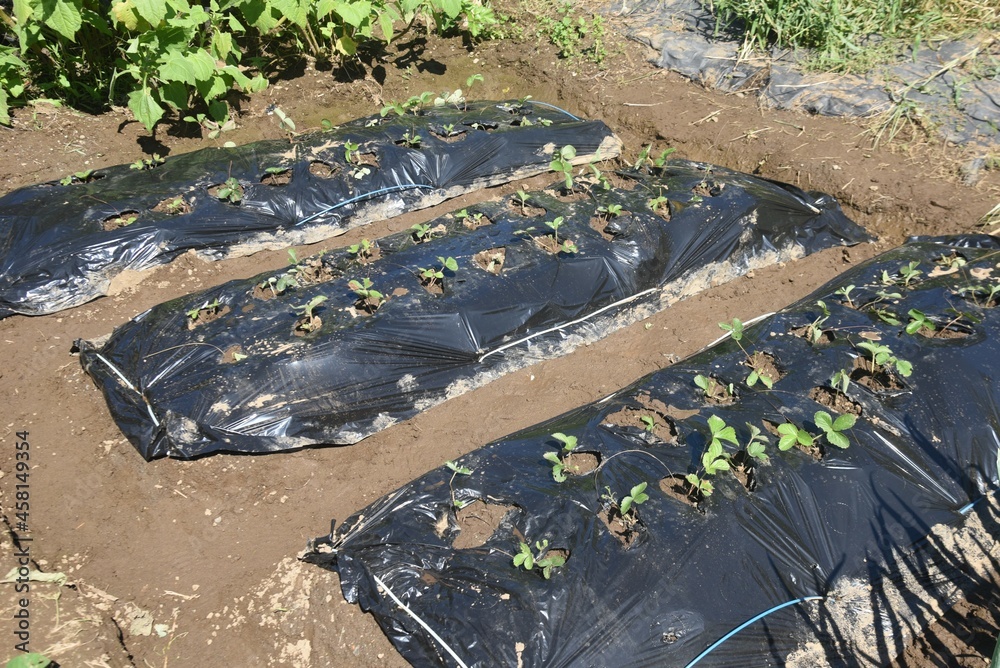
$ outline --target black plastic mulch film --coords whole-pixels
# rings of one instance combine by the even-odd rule
[[[341,233],[351,227],[433,205],[466,192],[547,171],[553,151],[566,144],[576,147],[579,162],[618,156],[621,144],[601,121],[584,121],[541,102],[471,103],[463,110],[442,106],[400,116],[363,118],[333,129],[286,140],[269,140],[237,147],[203,149],[136,170],[125,164],[68,177],[70,183],[50,182],[23,188],[0,198],[0,318],[15,313],[34,315],[51,313],[85,303],[107,293],[115,277],[127,270],[141,270],[162,264],[193,248],[208,260],[243,255],[260,250],[315,242]],[[357,146],[347,162],[347,142]]]
[[[704,164],[673,160],[663,169],[621,177],[622,187],[609,189],[596,182],[560,199],[563,188],[531,193],[524,203],[516,195],[431,221],[424,232],[400,233],[380,240],[370,250],[342,251],[311,258],[286,271],[238,281],[159,305],[122,326],[102,345],[80,342],[82,365],[103,390],[117,424],[145,458],[197,456],[215,451],[269,452],[318,444],[349,444],[512,370],[601,337],[688,294],[762,266],[835,245],[867,240],[865,232],[846,218],[833,198]],[[380,297],[360,297],[352,288],[378,291]]]
[[[902,648],[907,633],[925,626],[958,587],[976,582],[970,564],[997,550],[995,538],[984,527],[998,483],[1000,317],[1000,244],[986,236],[915,240],[853,269],[805,299],[699,354],[642,379],[612,396],[487,445],[458,460],[459,473],[442,466],[378,501],[346,521],[333,536],[318,540],[306,559],[338,572],[345,597],[373,613],[398,650],[415,665],[516,666],[609,666],[886,665]],[[712,415],[734,427],[740,446],[722,443],[737,464],[755,426],[768,438],[769,462],[750,465],[747,488],[731,471],[703,474]],[[578,438],[576,450],[597,457],[598,469],[555,482],[552,462],[542,457],[563,447],[553,432]],[[452,543],[462,537],[453,501],[462,504],[465,531],[490,507],[508,510],[484,545],[456,550]],[[635,507],[629,546],[599,516],[645,481],[648,500]],[[538,541],[567,559],[544,579],[538,566],[529,572],[511,562],[524,540],[536,554]],[[817,423],[819,410],[833,418],[858,413],[846,450],[832,446]],[[774,429],[789,423],[816,436],[819,451],[779,450]],[[770,355],[781,375],[769,390],[760,382],[749,388],[747,357],[759,351]],[[734,388],[735,402],[712,405],[692,379],[699,374]],[[699,473],[714,484],[714,492],[694,504],[682,476]],[[873,375],[865,342],[890,348]],[[652,433],[644,422],[621,420],[630,410],[656,420]],[[853,378],[846,387],[831,378],[842,369]]]

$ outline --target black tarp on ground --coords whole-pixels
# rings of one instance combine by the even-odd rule
[[[305,558],[339,573],[344,596],[372,613],[400,652],[416,666],[883,666],[963,588],[979,584],[1000,558],[995,492],[998,485],[1000,363],[1000,246],[995,237],[915,240],[851,270],[802,301],[744,331],[742,341],[726,340],[600,401],[477,449],[457,462],[466,474],[441,466],[359,512],[308,551]],[[729,471],[703,474],[712,416],[735,428],[740,446],[721,442],[733,457],[750,440],[749,422],[767,435],[769,462],[752,467],[749,490]],[[821,459],[797,448],[780,452],[766,425],[792,424],[819,435],[818,410],[840,420],[841,411],[861,412],[842,450],[820,436]],[[649,483],[630,547],[623,546],[599,517],[609,495],[619,502],[640,483]],[[597,470],[556,482],[546,455],[560,450],[554,432],[578,438],[577,450],[599,458]],[[569,559],[548,578],[512,565],[522,540],[565,552]],[[747,355],[760,351],[773,356],[782,375],[770,389],[747,386]],[[714,482],[714,493],[693,506],[662,490],[690,472]],[[482,501],[507,512],[482,546],[456,549],[453,544],[488,514]],[[888,346],[893,357],[912,363],[911,376],[888,358],[873,387],[862,384],[869,368],[864,342]],[[735,387],[735,403],[711,405],[693,380],[699,373]],[[625,408],[655,419],[653,434],[621,417]],[[844,395],[829,379],[842,368],[853,375]],[[452,500],[469,504],[459,526]],[[926,317],[936,328],[917,332],[912,324]]]
[[[261,286],[281,279],[280,272],[238,281],[159,305],[118,328],[104,345],[81,344],[81,363],[104,392],[117,424],[145,458],[196,456],[215,451],[267,452],[319,444],[349,444],[507,372],[597,338],[677,299],[761,266],[835,245],[865,240],[867,235],[843,215],[834,199],[704,164],[674,160],[658,175],[637,175],[618,190],[593,186],[564,202],[551,191],[531,194],[524,213],[511,197],[470,209],[467,220],[450,215],[429,223],[438,232],[424,244],[405,232],[379,241],[380,257],[363,265],[347,252],[331,253],[302,263],[299,285],[279,294]],[[370,316],[359,310],[349,281],[370,281],[388,300]],[[443,271],[443,295],[431,294],[420,285],[419,268],[441,268],[448,257],[457,261],[456,271]],[[299,318],[296,308],[318,297],[327,299],[316,308],[322,327],[308,334],[294,331]],[[576,252],[551,253],[539,245],[557,217],[564,218],[558,236],[575,241]],[[189,313],[217,301],[221,318],[192,323]],[[622,214],[590,227],[598,206],[621,205]],[[652,197],[661,197],[671,213],[669,222],[647,208]],[[489,273],[476,259],[504,255],[499,274]],[[471,230],[467,225],[481,212],[483,225]],[[307,280],[306,274],[325,271],[322,281]]]
[[[340,234],[351,227],[433,205],[462,193],[547,171],[554,150],[567,144],[576,147],[578,163],[618,156],[620,143],[602,122],[581,120],[539,102],[471,103],[463,111],[450,107],[430,108],[419,112],[357,120],[335,129],[296,137],[294,141],[270,140],[233,148],[209,148],[165,160],[162,164],[138,171],[125,165],[96,170],[86,181],[51,182],[23,188],[0,198],[0,318],[15,313],[41,315],[76,306],[107,293],[114,278],[126,270],[140,270],[162,264],[193,248],[208,260],[249,254],[258,250],[310,243]],[[237,178],[243,193],[240,203],[220,198],[215,188]],[[348,141],[359,146],[349,165],[346,160],[345,145]],[[135,217],[134,222],[112,230],[104,227]]]

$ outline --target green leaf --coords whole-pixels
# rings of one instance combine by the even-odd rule
[[[622,500],[620,507],[620,514],[624,516],[628,512],[631,507],[633,500],[631,497],[627,496]]]
[[[815,413],[814,420],[817,426],[825,432],[830,432],[833,428],[833,422],[831,417],[826,411],[819,411]]]
[[[834,431],[826,432],[826,437],[828,442],[833,445],[840,448],[845,449],[849,447],[849,439],[843,434]]]
[[[165,0],[130,0],[135,8],[139,16],[146,20],[150,25],[155,26],[159,24],[165,17],[167,8]]]
[[[543,458],[548,461],[554,464],[560,464],[562,463],[559,457],[558,453],[549,451],[543,454]]]
[[[230,87],[223,76],[215,75],[206,80],[197,82],[195,86],[200,96],[206,101],[212,101],[222,96],[228,91]],[[226,106],[226,112],[223,116],[228,115],[228,106]],[[216,115],[212,114],[213,118]]]
[[[160,87],[158,92],[160,96],[161,101],[167,104],[175,110],[188,109],[189,89],[183,82],[177,81],[172,81]]]
[[[813,445],[814,441],[813,436],[806,431],[802,429],[797,429],[797,437],[796,439],[799,444],[805,447]]]
[[[6,664],[6,668],[45,668],[52,664],[51,660],[46,657],[42,654],[33,652],[31,653],[21,654],[13,658]]]
[[[736,434],[734,428],[728,425],[726,428],[716,434],[715,433],[715,437],[720,440],[729,442],[734,444],[738,444]]]
[[[388,12],[382,11],[378,16],[379,25],[382,31],[386,44],[390,44],[394,33],[393,24],[393,20]]]
[[[128,94],[128,106],[138,121],[142,123],[148,131],[152,131],[152,129],[164,114],[164,110],[157,102],[147,89],[139,89]]]
[[[462,0],[432,0],[432,5],[435,9],[443,12],[448,18],[453,19],[457,18],[461,12],[462,6]]]
[[[11,121],[9,113],[8,95],[6,90],[0,87],[0,124],[6,125],[10,125]]]
[[[903,377],[909,377],[912,372],[912,364],[906,360],[902,360],[896,359],[896,366],[897,370]]]
[[[316,4],[315,15],[316,19],[321,19],[325,18],[331,14],[338,3],[337,0],[321,0]]]
[[[305,0],[270,0],[270,7],[276,10],[288,20],[293,23],[303,28],[307,25],[308,19],[308,11],[310,3]]]
[[[41,0],[40,4],[35,6],[40,9],[39,18],[45,25],[71,41],[75,42],[75,36],[82,26],[81,5],[81,0]]]
[[[345,22],[355,28],[359,28],[366,21],[370,15],[372,10],[372,4],[367,0],[360,0],[358,1],[349,3],[343,2],[338,2],[334,8],[337,14],[341,16]]]
[[[233,52],[233,39],[231,33],[220,31],[216,31],[212,37],[211,46],[214,57],[220,60],[226,61]]]
[[[856,422],[856,416],[852,414],[843,414],[836,419],[833,423],[833,429],[839,432],[852,428]]]

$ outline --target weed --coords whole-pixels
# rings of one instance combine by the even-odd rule
[[[151,158],[141,158],[130,165],[130,169],[139,171],[151,169],[164,163],[164,159],[158,154],[154,153]]]
[[[369,278],[365,277],[360,280],[362,281],[354,280],[349,281],[348,286],[359,298],[358,305],[360,308],[371,314],[375,312],[385,301],[383,294],[373,288],[373,283]]]
[[[641,150],[637,159],[633,166],[633,170],[638,171],[643,168],[646,164],[650,164],[657,169],[662,169],[666,164],[667,158],[677,150],[674,148],[668,148],[662,151],[658,157],[654,159],[650,157],[652,149],[652,144],[649,144]]]
[[[281,108],[276,106],[272,106],[271,111],[279,120],[279,128],[289,133],[290,135],[295,133],[296,129],[296,126],[293,120],[285,114]]]
[[[465,505],[456,500],[453,487],[454,478],[458,475],[470,475],[473,473],[473,469],[459,465],[453,461],[446,461],[445,465],[453,472],[449,481],[449,487],[452,506],[459,510]]]
[[[553,237],[558,245],[559,240],[558,233],[559,229],[564,223],[564,217],[560,216],[553,219],[555,220],[545,222],[545,225],[553,230]]]
[[[936,328],[935,324],[923,313],[916,309],[909,309],[908,314],[911,319],[905,328],[906,334],[915,334],[925,329],[929,332],[934,332]]]
[[[612,185],[607,176],[592,162],[588,166],[592,173],[592,182],[605,190],[611,190]]]
[[[311,333],[319,330],[322,325],[322,321],[314,312],[317,307],[327,300],[327,296],[319,295],[314,297],[304,304],[300,305],[294,305],[293,309],[300,313],[300,317],[294,329]]]
[[[605,33],[603,19],[596,15],[589,23],[584,17],[573,17],[574,6],[570,3],[565,1],[556,11],[559,16],[555,19],[543,16],[539,18],[539,32],[550,40],[552,44],[558,48],[560,57],[567,58],[583,57],[594,64],[601,65],[607,56],[603,41]]]
[[[230,202],[232,204],[238,205],[243,199],[244,191],[243,187],[235,177],[229,177],[217,191],[217,195],[218,199]]]
[[[555,158],[551,161],[549,166],[551,170],[562,173],[565,181],[565,189],[572,192],[573,186],[573,166],[572,161],[577,155],[576,149],[571,145],[566,145],[561,148]]]
[[[566,559],[562,555],[556,554],[547,555],[549,540],[543,540],[535,543],[537,552],[533,553],[528,543],[520,541],[519,548],[519,553],[513,557],[514,568],[522,568],[529,572],[536,568],[540,570],[542,575],[546,580],[550,579],[552,569],[564,566]]]
[[[222,113],[220,120],[215,120],[202,113],[183,117],[185,122],[196,123],[202,127],[203,131],[207,131],[207,137],[210,139],[217,139],[222,133],[235,130],[237,126],[235,120],[228,117],[228,107],[226,111]]]

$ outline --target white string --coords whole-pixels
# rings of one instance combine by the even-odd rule
[[[390,597],[393,601],[424,628],[451,656],[458,664],[462,668],[468,668],[467,664],[465,664],[453,649],[445,643],[441,637],[425,622],[421,619],[396,596],[378,577],[373,574],[374,580]]]

